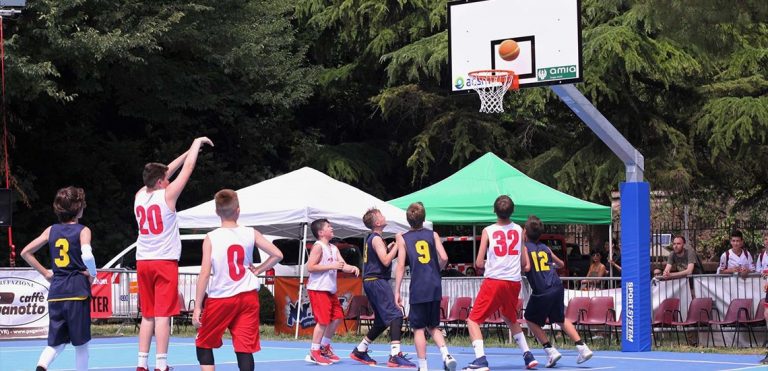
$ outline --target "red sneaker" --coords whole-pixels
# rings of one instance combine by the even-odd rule
[[[322,355],[321,351],[319,349],[317,350],[310,350],[310,354],[305,357],[305,361],[312,363],[313,363],[324,366],[331,365],[332,363],[329,359]]]
[[[337,356],[333,351],[330,344],[326,346],[321,346],[320,351],[322,355],[333,363],[339,362],[341,358]]]

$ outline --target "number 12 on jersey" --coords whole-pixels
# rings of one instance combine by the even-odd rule
[[[550,271],[549,260],[549,256],[546,252],[542,251],[530,251],[531,259],[533,263],[535,271],[539,272],[544,271]]]

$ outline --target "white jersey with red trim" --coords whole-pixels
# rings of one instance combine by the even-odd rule
[[[134,210],[139,230],[136,253],[136,260],[179,260],[181,252],[181,243],[176,212],[168,207],[165,197],[165,188],[149,192],[144,188],[135,195]]]
[[[219,228],[207,234],[211,244],[211,261],[212,273],[207,290],[208,296],[212,298],[222,298],[231,297],[241,293],[258,289],[258,282],[257,277],[247,269],[252,265],[255,241],[254,228],[239,226],[231,228]]]
[[[322,291],[327,291],[331,293],[336,293],[337,289],[337,270],[334,269],[320,272],[310,272],[308,280],[307,288],[311,290]],[[319,241],[317,241],[313,246],[313,248],[322,248],[322,256],[319,265],[329,265],[340,260],[339,251],[335,245],[331,244],[326,245]]]
[[[486,227],[483,232],[487,234],[488,242],[484,275],[487,278],[491,278],[510,281],[521,281],[521,253],[523,234],[522,227],[515,223],[504,225],[496,224]]]

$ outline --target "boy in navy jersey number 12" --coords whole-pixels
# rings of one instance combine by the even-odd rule
[[[524,251],[529,255],[531,263],[527,267],[525,275],[531,287],[532,292],[524,315],[530,329],[542,345],[549,358],[545,367],[554,367],[562,355],[550,343],[542,327],[548,318],[551,324],[557,323],[574,342],[578,351],[577,363],[580,364],[592,358],[592,352],[580,337],[575,327],[564,315],[564,288],[560,279],[556,272],[557,266],[563,266],[563,262],[545,245],[538,241],[543,231],[543,224],[537,216],[529,216],[525,226],[526,241]]]
[[[419,371],[424,371],[428,370],[426,355],[426,340],[425,329],[429,331],[440,351],[443,359],[444,371],[455,371],[457,363],[455,359],[450,355],[441,331],[439,327],[440,317],[440,304],[442,292],[440,271],[444,268],[448,261],[448,257],[442,245],[439,235],[430,229],[422,228],[427,214],[421,201],[411,204],[406,211],[406,218],[411,228],[407,233],[396,235],[396,243],[398,251],[398,264],[396,272],[395,299],[398,305],[403,306],[400,291],[406,263],[411,267],[411,279],[409,289],[409,322],[414,334],[414,341],[417,353]]]
[[[75,348],[76,370],[88,370],[88,343],[91,339],[90,324],[90,310],[91,284],[96,275],[96,269],[91,247],[91,230],[77,222],[86,206],[83,188],[67,187],[58,191],[53,204],[54,211],[60,223],[46,228],[41,235],[24,247],[21,254],[24,260],[50,282],[48,298],[49,320],[48,346],[42,351],[36,370],[41,371],[46,370],[50,364],[64,349],[67,343],[72,343]],[[33,254],[47,244],[50,252],[52,270],[46,270]]]

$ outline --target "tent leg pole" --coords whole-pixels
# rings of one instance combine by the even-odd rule
[[[300,324],[300,314],[302,306],[302,295],[304,274],[304,266],[306,263],[305,258],[306,252],[307,230],[307,223],[304,223],[303,232],[303,237],[302,244],[300,250],[301,255],[300,258],[300,278],[298,294],[297,299],[297,311],[295,325],[295,339],[298,339],[299,328]]]

